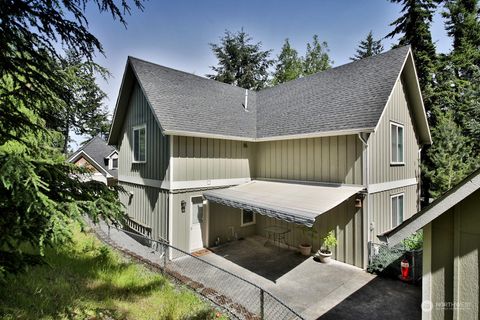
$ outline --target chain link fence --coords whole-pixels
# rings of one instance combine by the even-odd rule
[[[411,277],[411,281],[415,283],[421,280],[422,272],[422,250],[407,250],[404,244],[402,243],[392,247],[382,243],[378,243],[368,242],[369,260],[369,265],[368,263],[367,271],[391,277],[398,277],[401,273],[401,261],[406,258],[409,263],[410,269],[409,276]]]
[[[171,245],[164,241],[156,241],[134,232],[123,230],[121,231],[135,239],[140,247],[129,250],[125,250],[112,242],[108,234],[106,240],[110,244],[142,261],[159,269],[163,273],[173,278],[177,281],[202,295],[238,319],[255,320],[269,319],[274,320],[285,320],[304,319],[300,315],[277,298],[257,285],[215,265]]]

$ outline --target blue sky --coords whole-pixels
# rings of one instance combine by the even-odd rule
[[[278,54],[285,38],[289,38],[292,45],[303,55],[306,44],[317,33],[320,39],[328,42],[331,57],[335,66],[347,63],[361,41],[371,29],[377,39],[383,37],[393,29],[388,25],[400,15],[401,6],[385,0],[318,0],[292,1],[276,0],[257,1],[207,0],[203,1],[193,0],[161,1],[152,0],[144,3],[144,12],[134,9],[131,16],[127,16],[127,30],[117,21],[113,21],[108,14],[100,14],[93,5],[87,11],[89,28],[99,39],[104,47],[106,58],[98,54],[97,62],[109,69],[113,76],[106,82],[100,81],[102,89],[107,93],[109,98],[106,102],[111,113],[113,113],[127,57],[129,55],[174,68],[204,76],[216,62],[208,43],[218,42],[225,30],[236,31],[242,28],[251,35],[255,42],[261,41],[264,49],[273,49],[273,58]],[[439,52],[449,51],[450,41],[445,34],[442,18],[438,12],[432,27],[432,35]],[[387,39],[383,41],[385,49],[389,49],[393,40]],[[75,137],[76,142],[83,140],[79,137]]]

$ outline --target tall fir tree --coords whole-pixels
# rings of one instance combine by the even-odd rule
[[[46,123],[47,127],[62,133],[63,137],[62,148],[63,152],[67,154],[71,133],[78,135],[86,135],[89,139],[99,134],[103,135],[107,133],[109,129],[108,112],[103,102],[106,97],[106,93],[100,88],[96,82],[96,75],[106,78],[108,74],[107,70],[95,63],[89,61],[85,61],[82,57],[73,51],[67,51],[66,56],[61,58],[58,62],[58,68],[65,76],[65,87],[69,89],[64,96],[63,101],[58,111],[46,110],[41,116],[48,121]]]
[[[314,35],[313,38],[312,43],[307,43],[306,54],[305,53],[303,72],[304,75],[308,75],[312,74],[329,69],[330,69],[333,63],[328,54],[329,51],[327,42],[320,42],[318,36],[319,35]]]
[[[433,144],[428,150],[428,155],[434,165],[433,167],[424,166],[423,168],[431,182],[430,195],[435,199],[453,187],[472,171],[476,165],[476,160],[471,157],[472,151],[471,139],[465,136],[460,128],[455,122],[453,114],[451,110],[445,110],[435,107],[432,111],[432,115],[435,119],[436,125],[431,129]]]
[[[277,61],[273,75],[272,84],[275,85],[288,81],[296,79],[302,76],[303,68],[303,62],[301,57],[299,57],[298,52],[293,48],[292,48],[288,39],[286,39],[282,48],[281,53],[277,57]]]
[[[269,58],[272,50],[262,50],[262,42],[252,43],[252,39],[243,29],[238,32],[234,33],[227,30],[221,39],[219,44],[210,43],[210,46],[218,61],[218,66],[210,67],[216,74],[208,74],[207,77],[219,81],[235,85],[247,89],[259,90],[263,88],[267,83],[269,75],[269,67],[275,62]]]
[[[379,53],[383,52],[383,46],[381,43],[381,39],[377,40],[374,39],[372,31],[370,31],[365,39],[361,41],[358,47],[354,56],[354,57],[349,58],[353,61],[359,60],[368,57],[379,54]]]
[[[474,143],[473,152],[475,157],[480,157],[480,69],[480,9],[477,0],[448,0],[445,5],[446,11],[442,14],[446,19],[446,29],[453,42],[453,50],[446,56],[444,65],[439,71],[449,84],[449,93],[455,102],[450,106],[454,114],[455,119],[462,129],[465,135],[471,137]]]
[[[403,6],[401,11],[402,16],[395,20],[389,25],[394,26],[394,30],[389,33],[386,37],[391,37],[400,36],[397,46],[410,45],[414,54],[415,62],[420,84],[423,92],[430,90],[432,83],[436,60],[436,52],[430,30],[430,26],[436,6],[437,1],[433,0],[389,0],[393,3],[398,3]],[[427,102],[426,106],[429,110],[429,105]]]

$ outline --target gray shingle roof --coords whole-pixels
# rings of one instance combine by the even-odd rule
[[[329,70],[260,91],[257,96],[257,138],[319,132],[358,129],[374,128],[378,122],[404,63],[409,47],[402,47],[382,54],[346,64]]]
[[[116,150],[116,148],[107,144],[107,142],[100,137],[96,136],[91,139],[71,155],[68,159],[75,159],[78,154],[82,151],[84,152],[96,162],[106,171],[113,176],[117,176],[117,170],[109,170],[108,165],[105,161],[105,158],[109,156],[112,152]]]
[[[248,112],[244,109],[243,104],[245,100],[245,89],[151,63],[130,57],[130,61],[136,74],[141,86],[161,125],[163,130],[176,130],[243,137],[254,137],[256,133],[256,120],[255,93],[249,91]]]
[[[127,86],[131,87],[132,77],[129,73],[130,67],[144,92],[164,132],[182,131],[253,139],[302,134],[322,133],[331,131],[373,129],[379,120],[409,51],[409,47],[401,47],[378,55],[354,62],[257,92],[248,90],[248,111],[244,110],[245,89],[215,81],[134,58],[129,57],[124,82],[128,82]],[[117,119],[117,109],[110,136],[118,134],[122,116]],[[122,87],[116,109],[126,108],[125,97],[125,88]]]

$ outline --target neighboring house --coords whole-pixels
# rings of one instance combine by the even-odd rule
[[[333,229],[339,242],[333,254],[337,260],[365,268],[367,261],[367,245],[378,233],[392,228],[419,210],[420,151],[423,145],[432,143],[410,47],[403,47],[270,88],[255,92],[129,57],[126,66],[109,137],[109,144],[116,145],[119,151],[119,183],[131,194],[121,196],[126,205],[131,227],[156,239],[166,239],[176,246],[188,251],[243,237],[287,230],[286,242],[294,247],[303,241],[302,225],[315,226],[321,236],[313,241],[313,250],[320,248],[322,236]],[[267,226],[281,226],[275,230]]]
[[[108,185],[116,184],[118,168],[118,151],[113,147],[107,144],[105,140],[98,136],[96,136],[87,142],[75,152],[69,156],[68,161],[82,167],[87,167],[91,173],[84,176],[84,179],[89,180],[94,180],[102,182]]]
[[[423,228],[423,273],[422,282],[423,290],[422,319],[480,319],[479,305],[480,297],[479,291],[480,279],[480,213],[479,209],[480,199],[480,168],[426,208],[405,221],[399,226],[379,236],[380,239],[391,245],[395,245],[418,230]]]

